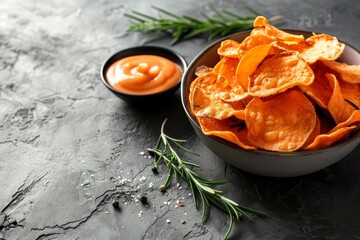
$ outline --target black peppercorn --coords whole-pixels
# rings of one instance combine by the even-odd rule
[[[154,174],[158,174],[158,170],[155,166],[154,168],[153,166],[152,171]]]
[[[113,200],[112,205],[116,210],[120,210],[120,205],[118,201],[114,201]]]
[[[147,204],[148,202],[148,200],[146,196],[144,195],[140,197],[140,202],[143,204]]]

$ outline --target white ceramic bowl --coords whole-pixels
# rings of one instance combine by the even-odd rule
[[[190,112],[188,97],[190,84],[195,78],[195,71],[198,66],[204,65],[212,68],[219,60],[217,50],[221,42],[225,39],[232,39],[241,42],[251,33],[249,31],[235,34],[220,40],[212,44],[201,52],[190,64],[182,79],[181,90],[182,104],[189,120],[196,133],[205,145],[220,158],[234,166],[251,173],[264,176],[277,177],[290,177],[299,176],[315,172],[325,168],[341,160],[357,147],[360,142],[360,131],[357,132],[344,142],[339,143],[327,148],[308,151],[300,151],[287,153],[275,152],[260,150],[252,150],[254,151],[245,150],[225,140],[211,136],[206,136],[202,131],[197,121]],[[360,65],[360,55],[359,51],[347,44],[346,45],[344,52],[339,60],[340,61],[355,65]],[[285,31],[295,34],[301,34],[307,37],[312,36],[311,32],[284,29]]]

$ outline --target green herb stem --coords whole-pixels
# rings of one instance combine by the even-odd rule
[[[158,18],[136,11],[124,14],[127,17],[133,22],[127,30],[129,32],[158,33],[170,33],[173,39],[173,45],[179,41],[189,39],[207,33],[209,41],[218,36],[224,36],[233,32],[249,30],[253,28],[253,21],[259,14],[250,8],[245,6],[245,8],[253,15],[247,16],[241,16],[226,10],[222,11],[212,10],[215,14],[211,16],[203,13],[202,15],[206,20],[199,20],[189,16],[179,16],[158,7],[152,7],[160,13],[164,14],[167,17]],[[279,20],[279,16],[274,18],[270,18],[269,21]]]
[[[209,209],[211,205],[217,207],[228,214],[230,218],[229,227],[223,239],[227,239],[232,229],[234,219],[239,220],[242,218],[246,218],[252,221],[250,214],[263,217],[267,215],[260,211],[240,205],[230,199],[223,196],[221,191],[213,188],[212,186],[226,183],[226,181],[217,181],[207,180],[201,177],[190,168],[199,167],[198,165],[182,159],[173,147],[174,144],[178,148],[190,153],[195,154],[179,144],[187,141],[177,139],[170,137],[164,133],[164,130],[166,119],[161,126],[161,132],[155,148],[148,148],[147,150],[155,155],[154,162],[155,167],[158,167],[161,163],[165,163],[169,170],[169,172],[165,182],[165,187],[169,187],[172,176],[176,178],[180,177],[188,183],[191,189],[194,202],[197,210],[200,202],[202,203],[202,218],[203,222],[207,218]],[[201,201],[197,198],[200,196]]]

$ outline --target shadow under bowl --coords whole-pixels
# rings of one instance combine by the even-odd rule
[[[360,131],[356,132],[346,140],[329,147],[316,150],[307,151],[285,152],[275,152],[263,150],[245,150],[223,139],[217,137],[204,135],[196,119],[192,114],[190,110],[190,104],[188,99],[190,86],[191,82],[195,79],[195,72],[197,67],[204,65],[212,68],[220,60],[217,51],[221,42],[226,39],[230,39],[241,42],[251,33],[248,31],[231,35],[212,44],[202,51],[190,64],[187,70],[183,76],[181,87],[181,98],[183,107],[192,126],[199,137],[206,146],[221,159],[242,170],[259,175],[273,177],[292,177],[306,175],[323,169],[341,160],[356,148],[360,142]],[[347,44],[342,55],[338,60],[339,61],[354,65],[360,65],[360,55],[359,51]],[[307,37],[311,36],[312,32],[285,29],[284,31],[294,34],[301,34]]]
[[[121,50],[110,56],[103,64],[100,71],[100,76],[103,83],[106,87],[109,90],[118,97],[123,100],[129,103],[136,104],[146,105],[155,103],[159,103],[169,98],[179,89],[181,82],[181,76],[176,84],[160,92],[148,94],[133,94],[125,93],[116,89],[110,85],[106,78],[106,73],[109,67],[115,62],[126,57],[134,56],[139,55],[154,55],[162,57],[167,59],[179,66],[182,72],[182,77],[187,67],[187,63],[183,56],[176,52],[172,50],[166,48],[155,46],[140,46],[138,47],[134,47]]]

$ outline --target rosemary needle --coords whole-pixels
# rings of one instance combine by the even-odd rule
[[[172,44],[174,44],[181,40],[189,39],[204,34],[208,34],[208,39],[209,41],[218,36],[224,36],[234,32],[249,30],[253,28],[253,22],[256,16],[261,15],[250,8],[245,6],[246,9],[251,12],[251,16],[241,16],[227,10],[219,11],[213,9],[214,15],[211,16],[204,13],[202,15],[206,20],[199,20],[189,16],[183,15],[184,16],[179,16],[168,11],[157,7],[152,7],[166,17],[158,18],[133,10],[131,14],[127,13],[123,15],[127,17],[133,22],[127,30],[129,32],[158,33],[170,33],[173,39]],[[278,16],[277,18],[273,20],[278,20]],[[268,20],[272,22],[272,19]]]
[[[250,214],[253,214],[259,216],[266,216],[266,214],[257,210],[243,206],[222,195],[222,191],[214,189],[212,186],[226,183],[226,181],[219,181],[207,180],[199,176],[192,168],[198,168],[199,165],[182,159],[174,148],[181,149],[186,152],[193,154],[196,154],[181,145],[186,142],[186,140],[182,140],[171,137],[164,133],[165,122],[167,121],[166,118],[161,127],[161,132],[155,148],[148,148],[147,150],[154,155],[154,164],[157,168],[161,163],[165,163],[169,171],[164,186],[169,187],[172,177],[178,178],[180,177],[188,183],[191,189],[194,202],[197,209],[198,209],[200,203],[199,198],[200,197],[202,205],[202,220],[204,221],[208,215],[207,214],[211,205],[214,205],[228,214],[230,218],[229,227],[223,239],[227,239],[232,229],[234,223],[233,220],[239,220],[244,217],[252,221]]]

